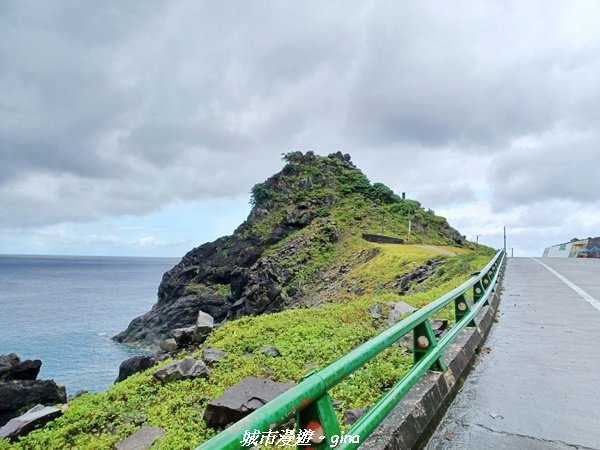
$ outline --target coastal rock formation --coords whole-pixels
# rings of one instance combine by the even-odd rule
[[[0,426],[6,424],[9,420],[17,417],[38,404],[47,405],[52,405],[66,402],[66,391],[64,387],[58,385],[52,380],[36,380],[42,362],[38,360],[28,360],[22,361],[16,354],[12,354],[0,356]]]
[[[245,316],[267,313],[298,306],[314,306],[333,299],[342,291],[360,295],[362,288],[346,278],[353,268],[376,256],[377,248],[366,248],[347,256],[343,262],[335,261],[330,257],[345,246],[344,241],[381,228],[382,216],[391,228],[386,235],[407,228],[409,217],[412,221],[412,241],[417,242],[421,236],[427,236],[428,241],[444,245],[463,245],[462,236],[442,218],[425,209],[416,201],[402,198],[380,182],[372,184],[352,162],[350,156],[337,152],[324,157],[312,153],[292,152],[283,157],[286,163],[282,171],[252,188],[252,209],[247,219],[232,234],[202,245],[188,252],[177,265],[164,274],[158,290],[158,301],[149,312],[133,320],[127,329],[112,338],[120,342],[156,350],[162,340],[174,338],[178,346],[186,346],[186,329],[197,325],[200,312],[211,317],[216,328],[225,321]]]
[[[0,381],[21,380],[35,380],[39,373],[42,363],[40,360],[29,360],[21,361],[19,357],[14,353],[7,355],[0,355]]]

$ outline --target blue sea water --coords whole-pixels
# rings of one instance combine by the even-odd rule
[[[125,328],[133,318],[149,310],[156,300],[156,293],[163,274],[180,260],[172,258],[86,257],[0,255],[0,354],[15,353],[26,359],[41,359],[43,363],[38,379],[53,379],[59,384],[66,386],[68,395],[80,390],[97,391],[104,390],[115,381],[121,361],[141,352],[113,341],[109,338]]]

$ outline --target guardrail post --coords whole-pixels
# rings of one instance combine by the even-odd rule
[[[473,299],[475,303],[479,301],[484,295],[485,294],[485,290],[483,284],[480,280],[473,285]]]
[[[432,349],[437,346],[437,341],[429,320],[429,318],[415,327],[413,331],[413,348],[414,362],[416,363],[428,353]],[[440,371],[444,371],[448,368],[442,356],[438,360],[433,363],[430,369]]]
[[[328,393],[325,394],[302,410],[298,412],[296,435],[297,441],[297,449],[309,450],[312,449],[317,450],[333,448],[332,436],[339,436],[341,432],[334,409],[332,400]]]
[[[470,313],[471,309],[468,304],[466,300],[466,295],[462,294],[455,299],[455,322],[458,323],[468,314]],[[474,318],[465,326],[470,327],[476,327],[477,325]]]

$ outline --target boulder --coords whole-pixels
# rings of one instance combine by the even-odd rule
[[[206,347],[203,351],[202,359],[203,359],[205,363],[213,363],[218,362],[226,358],[227,354],[225,351],[216,348]]]
[[[176,342],[178,348],[183,348],[196,343],[196,338],[197,326],[189,326],[191,327],[179,328],[175,329],[171,331],[171,335]]]
[[[136,373],[147,369],[153,365],[156,362],[154,356],[134,356],[120,363],[118,378],[115,381],[115,383],[122,381],[132,375]]]
[[[225,391],[222,396],[210,402],[205,411],[204,419],[208,426],[214,428],[220,428],[224,427],[230,423],[235,422],[243,418],[289,389],[294,386],[294,383],[281,383],[266,379],[260,379],[253,377],[247,377]]]
[[[22,415],[12,419],[1,428],[0,429],[0,439],[7,438],[11,440],[15,440],[20,436],[24,436],[36,428],[41,427],[50,421],[58,417],[62,414],[61,410],[53,407],[38,405]]]
[[[154,378],[164,383],[185,379],[190,379],[200,377],[208,378],[210,373],[204,362],[202,360],[198,360],[191,356],[184,358],[186,359],[174,361],[162,367],[153,373]]]
[[[410,305],[405,302],[397,302],[393,303],[390,312],[388,320],[389,327],[393,325],[397,322],[399,318],[407,314],[414,312],[417,309]]]
[[[0,381],[21,380],[35,380],[39,373],[42,363],[40,360],[29,360],[21,361],[19,357],[14,353],[7,355],[0,355]]]
[[[199,311],[196,323],[196,330],[195,330],[197,342],[201,343],[205,340],[214,328],[214,318],[210,315],[202,311]]]
[[[52,380],[18,380],[20,381],[0,382],[0,426],[4,424],[11,419],[17,417],[29,409],[38,404],[49,405],[66,402],[66,391],[64,387],[58,385]]]
[[[165,430],[160,427],[142,427],[132,435],[114,445],[114,450],[148,450],[156,440],[165,435]]]
[[[176,341],[174,338],[170,338],[162,341],[161,341],[159,345],[160,349],[168,353],[177,350],[178,346]]]

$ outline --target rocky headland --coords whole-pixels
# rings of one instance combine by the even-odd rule
[[[360,292],[361,288],[345,278],[355,265],[363,264],[377,254],[376,250],[356,252],[343,258],[332,258],[347,240],[378,228],[380,220],[387,221],[392,229],[399,233],[406,229],[409,217],[412,221],[412,239],[416,242],[423,240],[462,246],[463,236],[430,210],[423,209],[417,201],[402,198],[380,182],[372,184],[352,162],[350,155],[339,152],[323,157],[312,153],[292,152],[284,156],[285,164],[283,170],[252,188],[252,209],[247,219],[232,234],[202,245],[189,251],[177,265],[165,273],[158,289],[158,301],[149,312],[133,320],[127,329],[113,338],[119,342],[152,349],[174,350],[174,340],[183,333],[194,335],[194,343],[202,343],[202,332],[193,328],[207,326],[206,315],[210,316],[216,327],[230,319],[278,311],[291,307],[314,306],[330,300],[342,290]],[[397,236],[391,236],[398,242],[404,242]]]
[[[252,188],[250,216],[232,234],[190,250],[175,267],[165,273],[158,289],[158,300],[149,312],[133,320],[127,329],[113,338],[119,342],[155,350],[153,355],[132,357],[121,364],[115,384],[105,392],[84,394],[69,401],[68,408],[34,407],[12,422],[4,434],[11,439],[19,432],[27,433],[33,420],[54,420],[49,426],[12,441],[0,438],[0,449],[62,448],[167,449],[189,448],[209,438],[232,422],[250,413],[311,372],[322,368],[460,283],[489,260],[494,251],[468,242],[442,217],[380,183],[373,183],[341,152],[319,157],[311,152],[285,154],[283,170]],[[350,425],[387,389],[392,387],[413,361],[411,336],[406,337],[332,391],[336,412]],[[432,324],[437,337],[446,331],[452,311],[445,311]],[[20,369],[9,369],[10,373],[27,372],[25,361]],[[20,380],[16,384],[27,385],[31,380]]]

